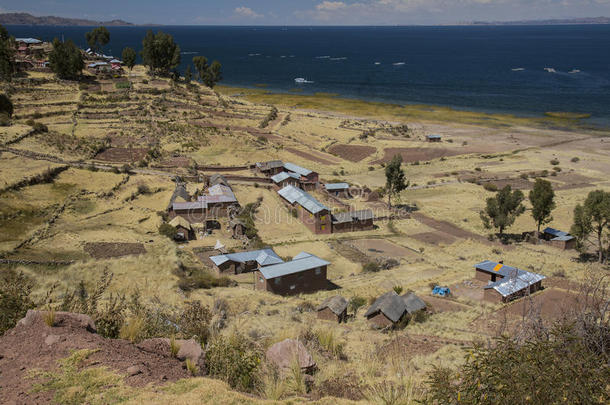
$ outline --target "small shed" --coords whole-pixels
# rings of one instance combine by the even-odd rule
[[[189,221],[184,218],[180,216],[175,216],[169,223],[169,225],[173,226],[177,231],[175,238],[177,240],[185,241],[194,239],[195,233],[192,226]]]
[[[319,319],[328,320],[340,323],[347,321],[347,311],[348,303],[346,299],[338,295],[325,299],[318,307],[317,310],[317,318]]]
[[[366,317],[373,327],[380,329],[393,326],[399,323],[405,316],[409,316],[419,311],[426,310],[426,306],[425,302],[412,292],[399,296],[394,290],[384,294],[377,299],[365,314]]]
[[[573,249],[576,247],[576,239],[567,232],[548,227],[543,230],[542,238],[547,241],[551,245],[557,247],[564,250]]]
[[[349,196],[348,190],[349,192],[349,184],[344,182],[340,183],[326,183],[324,186],[326,191],[330,194],[338,197],[341,196],[345,198]]]
[[[426,138],[427,142],[441,142],[442,138],[441,135],[435,134],[430,134],[432,135],[427,135]]]
[[[232,237],[236,239],[239,239],[245,235],[246,231],[246,225],[240,220],[236,218],[232,219],[229,223],[232,233]]]

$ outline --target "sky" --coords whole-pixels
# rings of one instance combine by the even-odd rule
[[[610,0],[214,0],[186,0],[178,1],[156,0],[106,0],[102,1],[60,0],[1,0],[0,12],[27,12],[37,16],[49,15],[105,21],[113,19],[121,19],[138,24],[189,25],[377,25],[450,24],[474,21],[500,21],[582,17],[610,16]]]

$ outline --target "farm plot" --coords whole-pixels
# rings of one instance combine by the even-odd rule
[[[448,245],[454,243],[456,239],[448,234],[443,232],[425,232],[412,235],[409,236],[421,242],[429,244],[438,245],[443,244]]]
[[[84,245],[84,250],[95,259],[102,259],[126,256],[131,255],[138,255],[146,253],[146,250],[143,244],[139,243],[104,242],[91,242]]]
[[[148,149],[144,148],[110,148],[95,156],[96,161],[97,160],[109,162],[136,162],[142,159],[147,155]]]
[[[356,248],[366,255],[374,257],[390,257],[399,258],[403,257],[408,258],[413,258],[418,256],[418,254],[411,250],[395,244],[387,240],[381,239],[361,239],[359,240],[355,240],[351,242]]]
[[[359,162],[376,152],[376,148],[372,146],[360,145],[335,144],[329,148],[329,152],[351,162]]]
[[[327,155],[317,154],[306,152],[295,148],[287,147],[285,149],[293,154],[311,161],[325,165],[333,165],[338,162],[329,160],[331,158]]]
[[[420,161],[427,161],[442,157],[446,157],[464,154],[465,152],[456,150],[452,150],[444,148],[384,148],[384,157],[371,163],[377,164],[389,162],[396,155],[401,155],[403,162],[410,163]]]

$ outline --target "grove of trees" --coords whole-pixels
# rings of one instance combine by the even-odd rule
[[[99,52],[103,47],[109,43],[110,39],[110,34],[107,28],[103,26],[94,29],[86,33],[85,36],[87,43],[91,49],[95,52]]]
[[[602,190],[594,190],[589,193],[583,205],[579,204],[574,208],[574,222],[571,228],[571,234],[576,238],[579,250],[583,253],[586,252],[589,245],[596,245],[598,252],[598,261],[601,263],[608,260],[610,249],[610,192]]]
[[[193,58],[193,63],[198,73],[198,77],[207,87],[213,88],[216,84],[222,80],[222,65],[217,61],[213,61],[212,64],[208,64],[208,59],[204,56],[198,56]]]
[[[181,57],[180,52],[180,48],[174,41],[172,35],[160,31],[155,34],[150,29],[143,40],[141,54],[144,65],[148,67],[151,75],[169,76],[170,72],[180,64]]]
[[[84,66],[84,62],[81,52],[71,40],[67,40],[66,42],[62,42],[55,38],[53,42],[53,48],[49,55],[49,65],[53,72],[61,79],[73,80],[79,77]]]
[[[480,212],[480,216],[486,229],[497,228],[501,237],[505,229],[513,225],[517,217],[525,211],[525,207],[522,203],[524,199],[523,193],[519,190],[512,190],[511,186],[507,185],[503,189],[499,190],[494,197],[487,198],[485,210]]]

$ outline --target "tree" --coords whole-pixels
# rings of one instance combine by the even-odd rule
[[[148,66],[151,74],[155,75],[157,74],[167,76],[175,68],[180,64],[180,47],[174,41],[172,36],[161,31],[156,34],[149,30],[142,42],[143,48],[141,52],[144,65]]]
[[[187,65],[185,72],[185,82],[189,85],[192,79],[191,65]]]
[[[49,62],[51,70],[61,79],[76,79],[80,74],[85,65],[80,51],[71,40],[64,42],[60,42],[56,37],[53,42],[53,48],[49,55]]]
[[[14,41],[12,37],[9,36],[7,29],[0,24],[0,80],[5,81],[10,81],[12,77],[15,72],[15,63],[14,59],[15,47]]]
[[[209,67],[207,58],[204,56],[197,56],[192,58],[192,60],[196,70],[197,70],[199,80],[203,81],[207,71],[208,67]]]
[[[137,56],[136,52],[133,48],[127,47],[123,49],[122,54],[122,58],[124,63],[130,70],[131,71],[135,65]]]
[[[504,230],[515,222],[516,218],[524,212],[525,208],[522,202],[525,199],[523,193],[519,190],[512,191],[511,186],[507,185],[497,193],[495,197],[491,197],[486,200],[486,206],[485,210],[479,213],[485,227],[489,229],[494,228],[498,228],[500,235],[503,235]]]
[[[548,181],[537,177],[533,188],[529,194],[529,199],[532,205],[532,215],[537,225],[537,231],[540,232],[541,225],[546,224],[552,221],[551,211],[556,207],[554,200],[555,195],[552,186],[552,184]]]
[[[0,94],[0,115],[5,115],[9,117],[11,117],[13,113],[14,109],[13,104],[8,95],[4,94]]]
[[[386,191],[388,195],[388,204],[390,208],[392,207],[391,202],[392,197],[399,194],[402,191],[408,187],[409,182],[405,178],[405,173],[401,167],[402,163],[402,155],[395,155],[385,169],[386,181]]]
[[[589,193],[583,205],[578,204],[574,210],[574,222],[571,228],[571,233],[576,238],[581,251],[586,250],[586,241],[594,242],[588,238],[593,234],[597,243],[598,249],[598,262],[604,262],[605,250],[610,251],[610,241],[608,247],[604,250],[604,238],[610,238],[610,193],[602,190],[596,190]]]
[[[217,61],[213,61],[211,65],[207,69],[205,73],[203,81],[206,86],[213,88],[218,82],[222,80],[222,73],[221,68],[222,68],[221,64]]]
[[[9,268],[0,272],[0,335],[4,334],[8,329],[13,328],[18,321],[25,316],[27,310],[36,307],[30,296],[33,286],[32,282],[27,276],[22,273],[17,273],[13,270]]]
[[[91,49],[95,52],[99,52],[102,48],[104,46],[109,43],[110,39],[110,34],[107,28],[103,26],[100,26],[85,34],[86,41]]]

